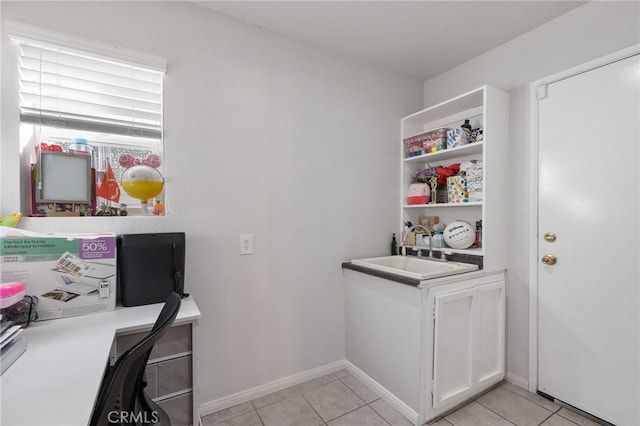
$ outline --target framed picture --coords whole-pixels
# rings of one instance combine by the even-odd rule
[[[66,203],[80,203],[91,204],[92,200],[91,181],[91,156],[51,151],[40,151],[38,158],[38,163],[36,183],[36,202]]]

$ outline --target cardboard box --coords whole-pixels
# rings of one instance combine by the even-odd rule
[[[89,314],[114,310],[116,301],[116,245],[115,234],[43,234],[3,227],[0,231],[0,261],[2,265],[1,283],[23,281],[26,285],[26,294],[38,297],[38,319],[42,320]]]

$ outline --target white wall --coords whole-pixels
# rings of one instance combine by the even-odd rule
[[[528,379],[528,328],[529,302],[528,298],[529,246],[535,242],[529,240],[530,201],[529,128],[529,85],[533,81],[630,46],[640,42],[640,2],[590,2],[542,26],[480,56],[425,82],[424,87],[425,107],[485,84],[510,91],[510,145],[508,175],[511,187],[507,196],[510,202],[510,222],[504,225],[509,227],[507,311],[507,372],[515,379]]]
[[[344,358],[344,301],[340,263],[345,260],[385,253],[398,222],[397,191],[399,184],[398,144],[401,117],[421,108],[421,83],[300,42],[283,37],[187,2],[1,2],[2,17],[167,57],[168,61],[164,101],[168,216],[164,218],[24,218],[23,226],[35,230],[79,232],[109,230],[120,233],[185,230],[188,238],[186,284],[202,310],[199,378],[201,404]],[[2,41],[2,215],[19,209],[17,127],[17,95],[10,43],[4,33]],[[240,233],[255,233],[255,255],[239,257]]]

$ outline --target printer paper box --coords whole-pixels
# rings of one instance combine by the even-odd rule
[[[0,238],[1,283],[23,281],[26,285],[26,294],[38,297],[38,318],[42,320],[82,315],[114,310],[116,301],[116,247],[115,234],[85,235],[62,235],[42,234],[38,236],[32,232],[17,230],[6,232],[4,228]]]

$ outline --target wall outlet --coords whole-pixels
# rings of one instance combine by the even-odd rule
[[[241,234],[240,237],[240,254],[242,255],[246,255],[253,254],[253,234]]]

